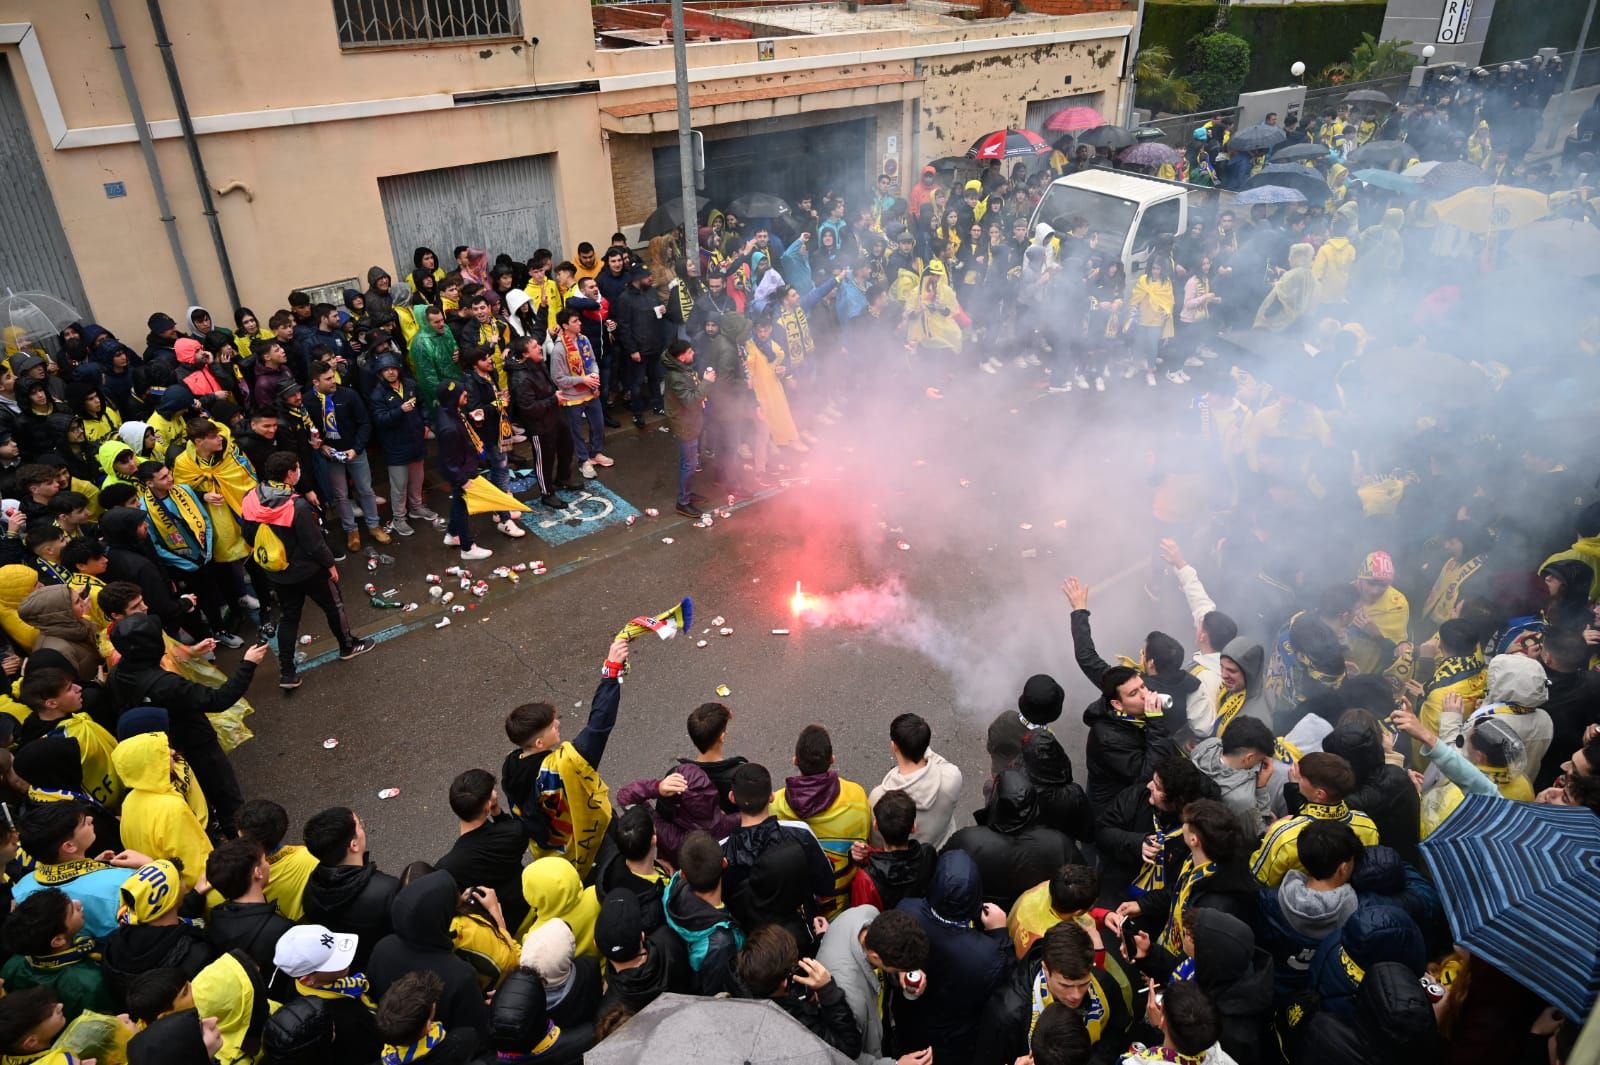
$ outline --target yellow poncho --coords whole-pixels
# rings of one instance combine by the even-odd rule
[[[246,1052],[254,1010],[257,984],[233,955],[225,954],[199,972],[191,982],[196,1011],[203,1017],[217,1017],[223,1047],[216,1059],[217,1065],[243,1065],[258,1060],[259,1052],[254,1056]]]
[[[202,495],[215,493],[223,497],[223,503],[206,504],[212,518],[214,532],[213,550],[215,561],[232,562],[249,557],[250,549],[238,521],[245,495],[257,485],[257,479],[249,461],[233,441],[226,428],[221,428],[225,446],[219,455],[200,457],[192,440],[174,460],[172,471],[177,484],[191,486]]]
[[[959,322],[964,315],[956,294],[947,279],[944,264],[936,260],[929,264],[916,288],[912,289],[906,301],[906,328],[908,343],[961,352],[964,346],[964,336]]]
[[[598,952],[594,940],[594,927],[601,909],[595,887],[583,887],[579,874],[571,863],[560,857],[544,857],[522,868],[523,894],[531,909],[518,930],[519,939],[557,917],[566,922],[573,932],[579,954],[597,956]]]
[[[770,342],[776,357],[769,360],[752,337],[745,344],[747,374],[760,411],[774,444],[781,446],[791,445],[800,438],[792,416],[784,387],[777,373],[777,368],[784,360],[783,347],[774,339]]]
[[[1317,283],[1312,267],[1315,252],[1310,244],[1298,243],[1291,246],[1289,257],[1291,268],[1276,281],[1258,310],[1253,327],[1281,332],[1311,311],[1317,300]]]
[[[1136,324],[1147,327],[1161,326],[1163,339],[1171,338],[1174,334],[1173,314],[1175,305],[1175,294],[1169,278],[1154,279],[1146,272],[1137,277],[1129,304],[1137,314]]]
[[[20,619],[18,609],[23,600],[38,586],[38,573],[28,565],[14,564],[0,567],[0,629],[24,652],[33,650],[40,634],[36,628]]]

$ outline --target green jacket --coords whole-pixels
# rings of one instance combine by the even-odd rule
[[[64,1008],[65,1017],[69,1022],[87,1009],[112,1015],[119,1009],[97,961],[87,959],[54,967],[37,968],[27,956],[13,955],[0,968],[0,976],[8,992],[43,986],[52,988]]]
[[[418,305],[412,310],[420,329],[410,343],[409,353],[418,388],[429,422],[433,419],[437,405],[437,386],[444,381],[460,381],[460,373],[455,361],[457,342],[448,326],[437,332],[429,325],[427,315],[428,305]]]
[[[698,440],[703,427],[705,395],[698,375],[693,364],[685,365],[666,351],[660,357],[663,373],[663,389],[669,424],[674,437],[681,441]]]

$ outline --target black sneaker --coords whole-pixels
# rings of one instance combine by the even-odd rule
[[[662,406],[657,405],[651,408],[652,413],[658,416],[665,416],[666,412]]]
[[[297,673],[292,674],[288,674],[280,676],[279,687],[285,691],[290,691],[299,687],[303,682],[302,676]]]
[[[330,545],[333,555],[334,562],[341,562],[346,560],[347,556],[346,549],[343,544],[343,538],[336,538]]]
[[[702,515],[702,511],[691,503],[685,503],[676,505],[676,512],[686,517],[693,519],[699,519]]]
[[[605,427],[615,429],[621,427],[621,423],[615,418],[607,414],[603,419],[603,423]]]
[[[690,492],[689,499],[692,504],[699,505],[708,502],[708,498],[705,496],[698,493]]]
[[[645,428],[645,422],[642,415],[634,415],[632,420],[635,427],[641,429]]]
[[[546,507],[554,510],[563,511],[567,510],[568,504],[552,493],[539,497],[539,503]]]
[[[340,661],[347,661],[370,651],[375,645],[373,641],[364,639],[358,640],[347,649],[340,652],[339,657]]]
[[[244,640],[239,636],[233,633],[223,632],[215,635],[216,642],[221,646],[230,649],[236,649],[244,645]]]

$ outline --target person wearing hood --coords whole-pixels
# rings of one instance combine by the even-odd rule
[[[375,944],[365,970],[370,982],[372,998],[379,999],[406,974],[421,970],[433,972],[445,983],[438,1005],[438,1021],[447,1028],[468,1028],[487,1033],[489,1014],[472,965],[455,954],[450,926],[460,894],[450,873],[438,870],[412,881],[395,894],[390,909],[394,930]]]
[[[1340,724],[1322,740],[1322,750],[1347,759],[1356,778],[1356,788],[1346,798],[1346,805],[1371,817],[1384,844],[1398,851],[1407,863],[1421,866],[1420,837],[1421,812],[1418,792],[1405,768],[1387,763],[1381,725],[1371,714],[1362,714],[1363,724]]]
[[[307,598],[319,605],[339,646],[339,659],[346,661],[365,653],[375,645],[371,640],[355,638],[344,609],[334,557],[327,544],[315,506],[296,490],[302,473],[299,456],[286,450],[270,455],[257,486],[245,495],[240,512],[246,537],[253,546],[258,566],[271,584],[280,608],[276,633],[281,674],[279,685],[285,692],[299,687],[303,680],[294,665],[301,616]]]
[[[511,409],[530,437],[534,453],[534,466],[540,489],[540,503],[553,510],[564,510],[567,505],[555,492],[578,490],[570,482],[574,452],[574,440],[568,420],[563,415],[559,394],[544,345],[534,336],[519,336],[513,339],[506,363]]]
[[[494,1060],[505,1065],[577,1065],[594,1042],[594,1027],[589,1022],[567,1025],[559,1025],[548,1005],[545,983],[535,974],[525,969],[520,969],[508,975],[496,991],[492,1009],[490,1041],[496,1055]]]
[[[1356,997],[1364,977],[1382,962],[1402,963],[1416,982],[1426,970],[1427,957],[1424,939],[1414,920],[1402,909],[1392,905],[1378,904],[1358,908],[1337,931],[1322,941],[1312,961],[1308,986],[1320,997],[1321,1007],[1348,1021],[1354,1014]]]
[[[1578,559],[1566,558],[1549,562],[1541,568],[1540,574],[1549,597],[1541,612],[1548,627],[1581,630],[1593,624],[1593,611],[1590,591],[1594,577],[1594,569],[1588,562]]]
[[[224,1046],[216,1017],[202,1018],[195,1008],[164,1015],[133,1035],[126,1048],[128,1065],[214,1065]],[[47,1065],[53,1065],[49,1059],[44,1059]]]
[[[674,866],[678,866],[678,849],[689,833],[700,829],[720,838],[728,836],[738,825],[738,819],[721,808],[718,789],[701,767],[693,762],[684,762],[662,777],[636,780],[620,788],[615,795],[616,805],[625,810],[640,804],[650,804],[659,857]]]
[[[365,313],[370,316],[376,312],[390,310],[394,307],[391,293],[393,282],[391,275],[381,267],[374,265],[367,272],[368,287],[363,297]]]
[[[164,734],[145,733],[120,742],[113,755],[113,765],[130,793],[124,798],[121,827],[125,847],[154,859],[175,859],[182,868],[182,890],[187,891],[204,875],[205,862],[213,847],[203,825],[178,787],[185,780],[175,772],[175,752]]]
[[[36,460],[43,454],[59,451],[65,445],[65,423],[56,415],[65,413],[65,405],[60,405],[50,396],[47,382],[34,379],[23,379],[18,382],[17,395],[21,408],[14,431],[22,453]]]
[[[926,991],[920,997],[908,1001],[896,1021],[904,1017],[903,1044],[909,1046],[932,1045],[935,1061],[972,1061],[978,1028],[986,1002],[1010,974],[1013,960],[1005,930],[1005,912],[983,901],[984,889],[976,862],[965,851],[951,849],[939,857],[927,897],[903,899],[896,908],[916,919],[929,944],[926,968],[929,977]]]
[[[198,402],[194,394],[186,384],[176,381],[162,391],[154,412],[149,415],[149,428],[155,432],[154,448],[151,457],[166,464],[174,449],[179,448],[187,441],[186,424],[189,417],[203,412],[198,409]]]
[[[1485,700],[1473,711],[1466,715],[1465,707],[1444,709],[1440,719],[1439,738],[1444,744],[1462,747],[1465,731],[1485,718],[1492,717],[1509,727],[1522,744],[1522,766],[1540,767],[1551,745],[1553,726],[1550,716],[1543,708],[1549,697],[1549,677],[1540,661],[1521,654],[1498,654],[1488,661]]]
[[[219,713],[234,705],[247,692],[257,665],[266,655],[267,645],[258,643],[245,651],[242,660],[224,685],[215,688],[186,679],[162,667],[165,645],[161,623],[150,614],[134,614],[120,620],[111,628],[110,641],[121,657],[110,678],[110,688],[124,710],[139,706],[159,706],[169,711],[172,747],[189,762],[223,829],[231,829],[234,814],[243,802],[238,780],[218,740],[208,715]],[[197,877],[198,866],[185,872]]]
[[[411,536],[415,531],[408,518],[413,516],[430,523],[437,523],[437,516],[424,504],[423,491],[426,434],[425,405],[416,382],[406,376],[400,357],[387,353],[378,356],[375,365],[379,380],[368,396],[376,436],[387,467],[393,532],[401,536]]]
[[[123,423],[116,433],[117,439],[128,449],[132,451],[137,462],[156,457],[157,443],[155,431],[148,423],[135,420],[128,420]],[[116,478],[131,484],[136,484],[132,471],[118,469],[115,473]],[[108,476],[114,472],[107,469]],[[102,468],[106,467],[102,459]]]
[[[457,381],[444,381],[436,386],[437,413],[434,424],[440,470],[452,490],[445,545],[458,548],[462,561],[477,561],[491,557],[493,550],[474,543],[469,522],[469,511],[465,496],[467,483],[479,475],[486,465],[485,446],[498,447],[497,442],[485,443],[467,410],[472,396]]]
[[[1072,762],[1061,743],[1049,729],[1038,729],[1023,738],[1022,766],[1038,796],[1040,823],[1059,830],[1082,842],[1093,838],[1093,812],[1082,787],[1074,782]]]
[[[307,822],[303,833],[306,847],[319,863],[309,876],[302,898],[304,923],[326,925],[335,931],[361,937],[353,962],[355,970],[363,970],[376,943],[391,931],[391,905],[401,888],[398,879],[379,870],[368,854],[365,825],[351,809],[335,806],[317,813]]]
[[[1209,997],[1215,1009],[1219,1028],[1218,1037],[1222,1050],[1239,1065],[1263,1065],[1277,1061],[1276,1034],[1273,1028],[1273,960],[1268,953],[1256,945],[1256,937],[1247,921],[1219,910],[1201,909],[1195,911],[1188,934],[1193,946],[1193,982]]]
[[[1380,224],[1366,229],[1360,234],[1358,252],[1353,269],[1353,282],[1356,293],[1363,297],[1373,297],[1386,291],[1401,276],[1405,262],[1405,241],[1402,233],[1405,223],[1405,211],[1398,207],[1390,207],[1385,210]]]
[[[911,836],[920,843],[939,848],[954,831],[955,809],[960,797],[962,778],[961,769],[931,749],[932,730],[920,715],[905,712],[892,720],[889,729],[890,752],[895,764],[866,798],[873,809],[887,791],[904,791],[915,804],[917,822]],[[1067,783],[1070,787],[1071,769],[1070,760],[1066,763]],[[1035,787],[1043,786],[1038,780]]]
[[[559,919],[565,922],[578,944],[577,950],[586,956],[593,956],[597,952],[593,942],[593,926],[599,911],[599,902],[596,887],[583,887],[575,867],[564,858],[552,856],[538,859],[522,869],[521,890],[528,907],[527,914],[518,927],[517,934],[520,938],[551,921]]]
[[[74,382],[68,386],[67,398],[69,406],[82,422],[86,440],[90,446],[97,449],[103,441],[114,439],[124,421],[117,409],[98,386],[87,382]]]
[[[212,367],[214,356],[201,341],[191,338],[182,338],[177,341],[175,347],[182,383],[194,397],[208,404],[232,393]]]
[[[234,950],[219,957],[196,976],[191,985],[195,1009],[204,1017],[215,1017],[223,1046],[216,1060],[219,1065],[249,1065],[259,1059],[262,1036],[270,1011],[264,978],[247,955]]]
[[[785,786],[773,795],[772,813],[781,820],[803,822],[811,829],[833,868],[832,904],[828,915],[833,916],[844,909],[856,871],[849,858],[852,845],[866,843],[871,831],[872,817],[865,790],[858,783],[843,779],[833,767],[835,759],[830,735],[822,725],[812,724],[802,729],[795,746],[794,763],[800,775],[787,777]]]
[[[616,888],[602,900],[594,928],[596,949],[604,963],[605,991],[595,1016],[603,1016],[617,1005],[637,1013],[664,992],[689,994],[692,973],[685,941],[666,923],[646,934],[643,911],[637,895],[627,888]]]
[[[696,356],[693,346],[686,340],[673,340],[660,357],[663,369],[663,392],[669,427],[678,446],[678,485],[676,509],[679,514],[692,519],[699,519],[703,512],[694,504],[705,499],[692,491],[693,478],[700,465],[701,436],[704,428],[707,394],[702,385],[702,375],[708,385],[715,382],[716,371],[710,367],[697,374],[694,364]]]
[[[944,850],[965,850],[977,862],[986,899],[1008,912],[1023,892],[1049,878],[1064,864],[1082,864],[1082,856],[1072,838],[1060,830],[1037,824],[1037,794],[1023,771],[1013,768],[999,774],[986,809],[985,823],[960,829],[950,839]]]
[[[1360,901],[1351,880],[1363,855],[1363,844],[1348,826],[1321,820],[1303,830],[1296,844],[1303,869],[1290,869],[1278,887],[1260,889],[1260,944],[1273,956],[1275,993],[1280,1005],[1307,988],[1311,964],[1322,941],[1337,932],[1356,911]]]
[[[1317,284],[1317,302],[1323,305],[1341,305],[1346,303],[1349,292],[1352,269],[1357,257],[1357,251],[1350,239],[1350,229],[1344,223],[1340,223],[1333,234],[1328,237],[1317,251],[1313,263],[1313,274]]]
[[[1374,1065],[1411,1065],[1438,1060],[1440,1043],[1434,1004],[1414,973],[1405,965],[1394,961],[1380,961],[1367,972],[1355,997],[1354,1015],[1346,1018],[1324,1008],[1312,996],[1304,996],[1297,1009],[1290,1009],[1284,1031],[1284,1047],[1291,1065],[1341,1065],[1357,1061]]]
[[[1317,282],[1313,268],[1315,251],[1310,243],[1295,243],[1289,249],[1289,269],[1279,277],[1261,303],[1255,317],[1254,328],[1282,333],[1299,322],[1312,311],[1317,301]]]
[[[522,944],[520,969],[535,973],[543,985],[550,1019],[563,1028],[588,1023],[596,1017],[602,993],[601,962],[591,954],[579,954],[573,930],[562,919],[551,919],[527,934]]]
[[[249,955],[263,972],[274,968],[277,945],[285,933],[294,926],[294,922],[279,912],[276,904],[268,900],[266,889],[272,873],[272,866],[260,844],[253,839],[241,837],[220,844],[207,859],[206,878],[224,901],[212,907],[207,917],[205,933],[211,945],[219,951],[238,949]]]
[[[1236,637],[1223,648],[1218,662],[1222,682],[1217,720],[1217,734],[1221,734],[1235,717],[1241,715],[1261,721],[1270,727],[1272,720],[1263,679],[1265,652],[1261,645],[1244,637]]]
[[[179,872],[171,861],[163,860],[144,865],[122,885],[118,928],[104,939],[102,968],[118,998],[123,999],[139,978],[157,968],[176,968],[190,981],[221,954],[208,940],[205,928],[181,917],[179,904],[183,899]]]
[[[409,355],[427,417],[432,420],[437,410],[437,391],[442,382],[459,382],[460,373],[456,361],[457,343],[454,333],[447,327],[444,311],[422,303],[412,309],[419,329],[409,344]]]
[[[1365,845],[1379,843],[1378,829],[1368,814],[1348,808],[1344,800],[1356,788],[1355,776],[1348,762],[1338,755],[1319,752],[1303,756],[1296,765],[1300,792],[1305,801],[1299,813],[1279,820],[1272,826],[1251,860],[1252,871],[1265,887],[1276,887],[1290,868],[1303,868],[1298,855],[1296,841],[1299,833],[1312,821],[1325,820],[1348,824]]]
[[[52,585],[38,588],[26,597],[18,607],[18,617],[23,623],[33,627],[39,634],[33,646],[33,651],[54,650],[63,656],[80,682],[91,683],[98,677],[103,664],[94,625],[87,618],[91,605],[89,590],[68,585]]]
[[[1259,720],[1248,716],[1235,718],[1221,735],[1201,741],[1190,753],[1191,762],[1221,790],[1222,800],[1239,820],[1242,830],[1252,843],[1259,838],[1273,819],[1273,797],[1271,787],[1278,744],[1270,729]]]
[[[809,826],[781,822],[776,814],[770,772],[762,765],[747,762],[734,772],[730,795],[739,813],[739,826],[722,841],[728,867],[724,882],[730,906],[745,927],[753,927],[759,921],[782,921],[792,931],[805,954],[814,937],[811,932],[814,918],[823,915],[833,907],[836,881],[834,864]]]
[[[1554,563],[1564,559],[1571,559],[1586,563],[1591,568],[1590,600],[1600,599],[1600,501],[1588,505],[1579,512],[1575,524],[1575,539],[1569,548],[1551,555],[1538,567],[1541,574]]]

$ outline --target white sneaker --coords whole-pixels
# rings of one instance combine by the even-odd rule
[[[1153,387],[1157,386],[1157,381],[1155,373],[1152,371],[1147,371],[1145,374],[1145,378],[1148,386]]]
[[[1059,385],[1052,385],[1048,387],[1047,391],[1051,393],[1069,393],[1073,390],[1071,381],[1066,381]]]
[[[248,609],[257,610],[260,608],[260,602],[258,598],[252,595],[247,594],[240,597],[240,604]]]
[[[993,375],[997,373],[999,368],[997,361],[991,358],[980,364],[980,369],[989,374]]]
[[[464,561],[476,561],[486,559],[492,556],[493,551],[480,545],[460,551],[460,558]]]
[[[1094,380],[1094,387],[1097,392],[1101,392],[1105,391],[1105,381],[1103,376],[1097,376]]]
[[[1030,365],[1028,357],[1023,356],[1016,356],[1013,361],[1014,365],[1018,368],[1026,368]]]
[[[611,467],[615,465],[614,460],[602,453],[593,455],[590,460],[595,466],[606,468]]]
[[[1087,390],[1091,387],[1085,375],[1080,373],[1076,375],[1074,383],[1081,390]]]
[[[580,473],[586,479],[592,479],[597,477],[593,461],[584,461],[580,467]]]
[[[509,537],[515,539],[524,537],[527,531],[514,519],[508,518],[495,526],[500,532]]]
[[[1124,379],[1133,379],[1138,372],[1138,368],[1134,365],[1130,364],[1125,368],[1123,375]]]
[[[451,547],[459,546],[459,536],[451,534],[446,534],[443,539],[444,546]]]
[[[1027,365],[1033,367],[1037,367],[1041,365],[1041,360],[1037,354],[1030,353],[1026,358]]]
[[[1184,363],[1184,367],[1197,368],[1204,365],[1204,360],[1197,357],[1191,356],[1186,359]]]
[[[510,439],[511,444],[516,444],[526,442],[527,438],[525,433],[519,432],[514,432]]]
[[[1209,347],[1201,347],[1199,353],[1203,359],[1208,360],[1216,359],[1219,355],[1217,351]]]

